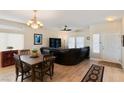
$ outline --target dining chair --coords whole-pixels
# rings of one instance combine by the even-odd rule
[[[52,55],[48,54],[46,55],[44,55],[43,58],[43,62],[41,62],[38,66],[37,68],[36,66],[35,72],[36,72],[40,73],[38,74],[41,81],[43,81],[44,74],[45,75],[51,76],[50,77],[51,80],[54,72],[54,57]]]
[[[31,69],[31,67],[26,64],[22,62],[19,55],[14,53],[14,57],[13,55],[15,64],[16,76],[16,81],[17,81],[19,76],[21,76],[21,82],[23,82],[23,80],[28,78],[31,77],[30,71]]]
[[[22,49],[24,50],[20,50],[20,55],[29,55],[30,53],[30,49]]]

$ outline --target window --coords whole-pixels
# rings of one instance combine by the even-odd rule
[[[68,48],[83,48],[84,46],[84,37],[70,37],[68,40]]]
[[[70,37],[68,40],[68,48],[75,48],[75,38],[74,37]]]
[[[6,33],[0,33],[0,50],[5,50],[7,44],[6,40],[7,42],[7,38]]]
[[[6,33],[0,33],[0,51],[5,50],[7,50],[5,49],[9,46],[11,46],[15,49],[23,49],[24,47],[24,35],[22,34]]]
[[[76,48],[83,48],[84,46],[84,37],[76,37]]]
[[[100,35],[98,34],[93,34],[93,52],[96,53],[100,53]]]

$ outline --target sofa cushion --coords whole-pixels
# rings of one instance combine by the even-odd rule
[[[53,48],[55,49],[49,48],[47,48],[51,54],[51,51],[54,55],[55,57],[56,55],[56,59],[55,62],[59,64],[66,65],[74,65],[79,63],[83,61],[81,60],[87,59],[85,58],[89,58],[89,47],[83,47],[85,48],[80,48],[66,49],[57,49]],[[44,49],[46,49],[45,47]],[[41,50],[43,50],[42,48]]]

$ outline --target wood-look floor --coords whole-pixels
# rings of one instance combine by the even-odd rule
[[[124,80],[124,70],[121,69],[121,68],[109,65],[108,66],[106,62],[105,65],[103,62],[99,62],[91,60],[86,60],[82,61],[80,64],[73,66],[65,66],[57,64],[55,64],[55,69],[54,73],[55,72],[52,80],[50,80],[48,76],[44,77],[44,81],[49,82],[80,82],[85,75],[92,64],[97,64],[102,65],[106,68],[104,70],[103,81],[106,82],[123,82]],[[8,66],[10,67],[0,68],[0,82],[14,82],[15,80],[15,67],[13,66]],[[26,80],[25,81],[25,82],[29,82],[32,80],[28,79]],[[20,81],[20,80],[21,79],[17,80]],[[38,81],[37,79],[36,81]]]

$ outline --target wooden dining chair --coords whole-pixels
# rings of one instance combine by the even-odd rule
[[[30,53],[30,49],[22,49],[24,50],[20,50],[20,55],[29,55]]]
[[[48,54],[46,55],[44,55],[43,58],[43,63],[42,61],[40,65],[39,63],[39,65],[36,69],[35,71],[39,73],[39,78],[40,76],[41,81],[43,81],[44,74],[45,75],[51,76],[50,77],[51,80],[54,72],[54,59],[55,59],[52,55]]]
[[[26,64],[24,64],[21,60],[19,55],[14,53],[14,57],[13,55],[15,64],[16,76],[16,82],[19,76],[21,76],[21,82],[23,82],[23,80],[28,78],[31,77],[30,71],[31,69],[31,67]]]
[[[51,65],[51,66],[50,70],[53,77],[54,72],[54,66],[55,60],[55,56],[52,55],[54,54],[46,54],[48,55],[44,55],[43,60],[45,64],[49,64]],[[50,63],[51,63],[52,64],[50,64]]]

